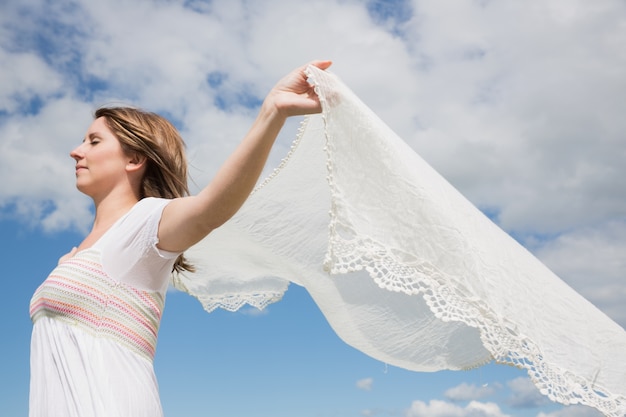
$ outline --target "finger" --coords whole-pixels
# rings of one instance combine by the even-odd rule
[[[320,69],[324,70],[328,68],[332,65],[332,61],[330,60],[314,60],[309,63],[309,65],[311,65],[315,66]]]

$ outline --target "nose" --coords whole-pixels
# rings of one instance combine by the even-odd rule
[[[84,153],[82,149],[82,144],[81,144],[71,151],[69,155],[72,158],[76,161],[77,161],[83,158],[84,157]]]

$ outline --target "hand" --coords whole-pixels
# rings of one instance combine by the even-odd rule
[[[313,61],[308,64],[296,69],[280,80],[269,93],[266,99],[267,103],[273,105],[279,113],[285,117],[315,113],[321,112],[321,105],[312,85],[307,80],[306,69],[310,64],[323,70],[327,69],[333,63],[330,61]]]
[[[58,264],[60,264],[71,258],[77,253],[78,249],[77,247],[73,247],[71,251],[68,253],[64,255],[58,260]]]

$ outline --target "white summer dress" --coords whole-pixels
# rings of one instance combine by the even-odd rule
[[[160,250],[156,247],[158,226],[162,211],[169,200],[152,198],[146,198],[139,202],[110,228],[93,246],[60,263],[36,291],[31,301],[30,312],[34,325],[31,342],[31,373],[29,411],[31,417],[90,417],[113,416],[153,417],[163,415],[153,365],[158,330],[172,267],[178,254]]]

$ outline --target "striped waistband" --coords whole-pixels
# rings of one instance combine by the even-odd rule
[[[157,335],[164,304],[164,297],[160,293],[141,290],[113,280],[104,273],[101,263],[99,251],[91,249],[82,252],[57,266],[35,293],[31,301],[30,313],[33,323],[43,316],[61,320],[85,329],[95,336],[110,338],[152,361],[156,350]]]

